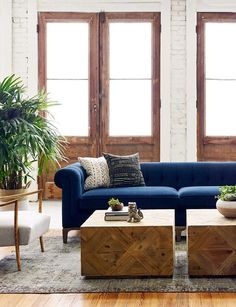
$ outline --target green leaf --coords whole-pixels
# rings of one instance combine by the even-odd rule
[[[10,189],[30,184],[32,164],[38,159],[38,173],[41,174],[44,170],[48,172],[50,165],[56,167],[60,161],[65,160],[63,152],[66,142],[64,138],[59,133],[53,122],[40,113],[49,114],[49,108],[58,104],[48,99],[48,95],[45,91],[41,91],[36,95],[32,97],[27,97],[24,95],[25,89],[22,80],[14,75],[11,75],[0,82],[0,188]]]

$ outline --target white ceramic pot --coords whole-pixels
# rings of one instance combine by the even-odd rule
[[[220,199],[218,199],[216,203],[216,207],[220,213],[226,217],[232,217],[230,218],[236,217],[236,201],[224,201]]]
[[[29,189],[22,189],[10,190],[0,189],[0,196],[13,196],[12,199],[14,199],[14,195],[18,194],[25,193],[29,192]],[[25,196],[25,197],[20,200],[19,199],[19,204],[18,209],[21,210],[28,210],[29,203],[28,196]],[[0,210],[5,211],[14,210],[14,204],[9,204],[11,205],[5,206],[0,208]]]

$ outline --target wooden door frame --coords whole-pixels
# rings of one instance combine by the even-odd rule
[[[228,22],[232,22],[236,23],[236,13],[198,13],[197,16],[197,158],[199,161],[212,160],[225,160],[236,160],[236,136],[206,136],[206,90],[205,67],[205,24],[208,22],[213,22],[218,23],[222,22],[226,23]]]
[[[158,161],[160,158],[160,13],[151,13],[106,13],[100,17],[100,38],[102,50],[100,54],[101,74],[100,84],[103,91],[100,96],[103,106],[100,107],[102,120],[100,134],[101,135],[100,148],[105,147],[101,144],[102,140],[111,145],[118,145],[122,143],[133,144],[151,144],[156,145],[155,147]],[[108,135],[109,125],[109,118],[107,121],[107,114],[109,114],[109,42],[108,25],[109,21],[124,22],[124,21],[131,22],[146,22],[144,21],[152,22],[152,136],[145,137],[139,136],[112,137]]]
[[[47,70],[46,72],[47,62],[46,50],[47,34],[46,27],[47,23],[58,22],[89,22],[89,56],[89,103],[89,137],[83,137],[71,136],[65,137],[70,144],[83,144],[86,146],[92,146],[92,151],[95,157],[98,153],[98,149],[99,147],[97,131],[99,130],[99,113],[99,89],[97,85],[99,81],[98,59],[99,49],[99,38],[98,34],[99,24],[98,14],[94,13],[48,12],[42,12],[38,14],[38,58],[39,80],[39,89],[43,89],[47,90],[46,82]],[[45,174],[38,179],[39,188],[42,188],[45,184]]]
[[[157,161],[160,159],[160,13],[89,13],[49,12],[42,12],[38,14],[38,50],[39,88],[47,90],[46,86],[47,76],[47,66],[46,47],[47,38],[46,27],[47,23],[58,22],[75,22],[81,21],[88,22],[90,26],[90,47],[89,88],[89,107],[90,129],[88,137],[81,137],[71,136],[67,137],[68,143],[86,146],[92,146],[92,150],[93,156],[101,156],[103,147],[102,140],[103,139],[113,145],[119,145],[124,142],[127,144],[131,144],[140,149],[144,146],[149,146],[153,151],[149,153],[150,159]],[[106,58],[104,54],[104,49],[108,47],[107,35],[105,35],[107,30],[103,23],[108,20],[136,22],[143,22],[147,21],[152,23],[152,135],[147,137],[108,137],[108,121],[106,121],[106,111],[108,111],[108,92],[106,86],[106,80],[108,72],[108,57]],[[45,173],[38,180],[40,188],[44,187],[47,181]],[[106,92],[100,93],[103,88],[106,88]],[[105,104],[105,108],[101,107]]]

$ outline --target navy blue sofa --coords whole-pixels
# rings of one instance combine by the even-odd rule
[[[215,196],[219,194],[219,186],[224,185],[236,185],[236,162],[145,162],[140,164],[143,174],[146,186],[132,187],[108,188],[101,188],[84,191],[84,182],[87,174],[78,162],[67,166],[57,171],[55,175],[55,182],[58,187],[62,189],[62,210],[63,240],[66,244],[68,231],[74,229],[78,229],[83,222],[97,209],[107,209],[107,202],[112,197],[118,198],[126,204],[130,201],[135,201],[140,209],[175,209],[175,226],[186,226],[186,209],[192,209],[215,208],[216,202]]]

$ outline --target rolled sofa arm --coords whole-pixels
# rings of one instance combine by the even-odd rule
[[[81,164],[77,162],[60,169],[56,172],[54,179],[55,183],[58,187],[62,189],[63,202],[66,200],[67,203],[71,203],[70,206],[72,206],[72,203],[77,202],[81,197],[84,191],[84,187],[85,175],[80,165]]]
[[[54,178],[54,181],[57,186],[62,189],[62,215],[63,237],[63,242],[67,244],[67,238],[68,232],[72,229],[77,229],[82,222],[80,221],[82,215],[80,206],[82,195],[84,191],[84,183],[86,174],[84,172],[79,162],[69,165],[57,171]]]

